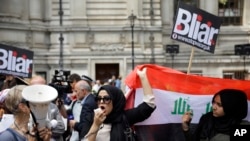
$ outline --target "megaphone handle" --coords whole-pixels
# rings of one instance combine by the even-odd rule
[[[32,117],[32,118],[34,122],[36,128],[38,128],[38,124],[34,115],[32,111],[30,109]],[[37,129],[36,136],[37,141],[42,141],[44,140],[40,138],[38,130]]]

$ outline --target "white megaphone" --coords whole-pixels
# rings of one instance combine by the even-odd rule
[[[46,85],[32,85],[24,88],[22,92],[22,95],[25,100],[29,102],[30,109],[34,115],[38,124],[39,127],[45,127],[47,124],[47,119],[48,107],[51,101],[55,100],[57,98],[58,94],[57,90],[54,88],[50,86]]]

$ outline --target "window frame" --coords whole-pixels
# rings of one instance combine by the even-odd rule
[[[231,79],[244,80],[245,79],[245,75],[246,71],[244,70],[224,70],[223,73],[223,78],[226,79]]]
[[[184,3],[198,8],[199,6],[199,0],[179,0]],[[176,14],[177,10],[176,12],[178,5],[179,1],[175,0],[174,1],[174,12],[175,16]]]
[[[226,3],[224,4],[220,2],[218,2],[218,16],[221,17],[223,22],[222,23],[223,26],[233,25],[235,26],[239,26],[243,24],[243,12],[244,0],[226,0]]]

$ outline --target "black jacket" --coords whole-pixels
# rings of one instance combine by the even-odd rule
[[[82,106],[80,117],[80,121],[75,124],[74,129],[79,132],[79,138],[83,138],[88,132],[92,124],[94,116],[94,109],[98,108],[97,107],[96,101],[95,100],[95,96],[92,94],[91,94],[87,96]]]

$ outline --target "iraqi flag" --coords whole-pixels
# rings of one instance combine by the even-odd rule
[[[136,69],[142,69],[143,67],[147,67],[147,75],[155,96],[155,100],[157,108],[148,119],[135,125],[139,140],[148,141],[173,141],[178,140],[182,141],[184,138],[181,127],[181,120],[182,116],[185,112],[189,110],[193,110],[193,117],[191,125],[197,124],[201,116],[206,113],[211,111],[212,105],[211,101],[214,94],[222,89],[229,88],[239,89],[245,91],[247,94],[249,107],[248,114],[246,120],[250,121],[250,81],[236,80],[216,78],[209,77],[205,77],[183,73],[173,69],[155,65],[149,64],[144,64],[136,67],[134,71],[129,74],[126,78],[125,83],[129,89],[126,94],[127,98],[127,103],[126,108],[130,108],[135,107],[142,102],[143,92],[139,78],[136,73]]]

